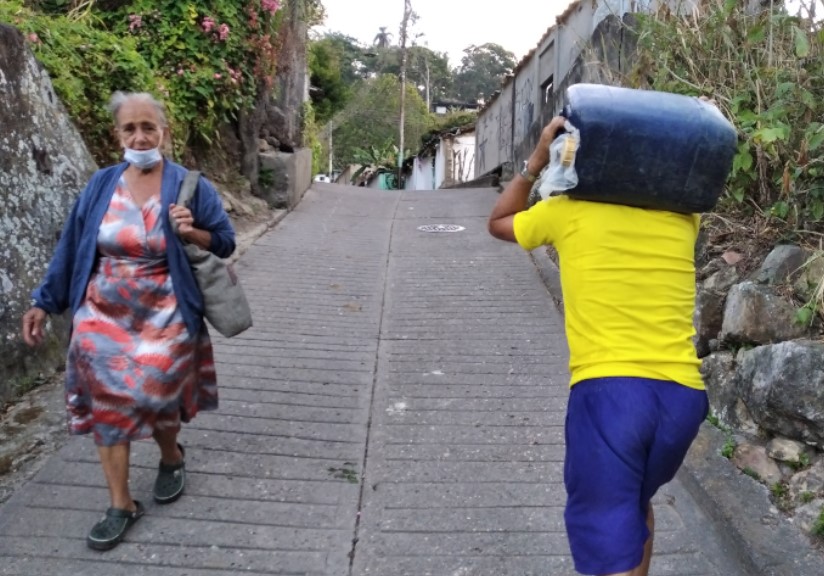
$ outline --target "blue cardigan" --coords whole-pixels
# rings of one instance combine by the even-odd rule
[[[116,186],[128,164],[123,163],[96,171],[76,202],[63,228],[61,236],[43,282],[33,293],[34,305],[51,314],[59,314],[69,308],[73,316],[83,303],[89,281],[94,271],[97,255],[97,238],[100,225],[108,207]],[[162,221],[167,243],[167,259],[176,297],[189,333],[195,335],[203,325],[203,305],[202,296],[184,250],[182,242],[173,231],[168,216],[168,206],[176,202],[179,189],[188,169],[166,159],[163,168],[161,191],[161,200],[166,216]],[[189,207],[193,214],[195,227],[211,232],[210,251],[222,258],[230,256],[235,248],[235,234],[221,200],[213,186],[207,179],[201,177],[194,197]]]

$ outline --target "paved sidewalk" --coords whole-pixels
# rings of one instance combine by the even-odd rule
[[[163,508],[150,500],[158,453],[150,441],[133,445],[132,488],[148,510],[117,549],[102,554],[85,549],[85,535],[108,504],[103,476],[90,438],[74,438],[0,509],[0,575],[159,575],[163,576],[252,574],[334,576],[565,576],[574,574],[563,528],[563,423],[568,379],[562,321],[528,254],[486,234],[486,218],[497,195],[492,189],[402,193],[316,184],[299,206],[245,254],[237,265],[255,312],[255,328],[233,340],[216,339],[221,410],[198,416],[181,434],[187,449],[188,485],[183,499]],[[653,576],[737,576],[743,573],[724,546],[725,539],[676,482],[656,497],[658,527]],[[458,224],[466,229],[455,233],[423,233],[416,228],[426,224]]]

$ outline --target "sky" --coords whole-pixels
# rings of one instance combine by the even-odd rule
[[[463,49],[474,44],[495,43],[515,54],[516,62],[536,46],[548,29],[555,24],[556,17],[566,9],[572,0],[507,0],[501,3],[483,2],[479,0],[411,0],[412,8],[420,16],[409,37],[423,33],[415,42],[437,52],[448,52],[451,67],[460,65]],[[371,45],[381,26],[392,34],[391,42],[397,45],[405,0],[322,0],[327,15],[325,25],[319,31],[339,32],[355,38],[367,45]]]

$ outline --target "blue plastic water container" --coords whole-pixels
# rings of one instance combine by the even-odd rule
[[[715,106],[697,98],[668,93],[590,84],[574,84],[567,89],[563,115],[580,131],[580,143],[574,161],[579,180],[576,187],[565,192],[571,197],[683,213],[698,213],[712,210],[721,194],[732,165],[737,146],[737,131]]]

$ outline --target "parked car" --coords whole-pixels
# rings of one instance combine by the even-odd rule
[[[314,182],[332,183],[329,177],[325,174],[317,174],[314,178]]]

